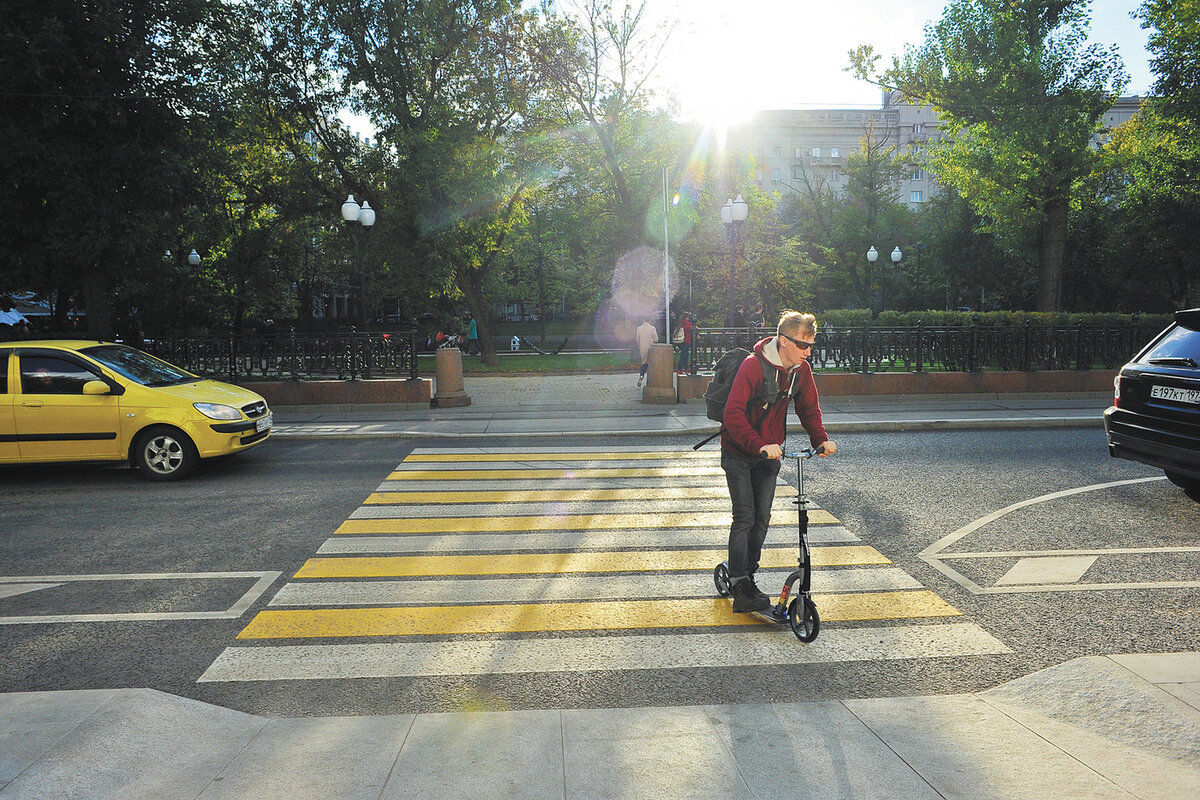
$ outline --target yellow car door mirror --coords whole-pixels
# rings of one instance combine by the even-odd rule
[[[103,381],[97,380],[89,380],[82,386],[82,393],[85,395],[102,395],[110,393],[110,388],[108,384]]]

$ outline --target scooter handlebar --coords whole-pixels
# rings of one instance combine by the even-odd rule
[[[806,448],[795,451],[784,450],[781,454],[781,458],[788,458],[809,459],[820,454],[825,452],[824,444],[814,448]],[[760,453],[760,457],[766,458],[765,454]]]

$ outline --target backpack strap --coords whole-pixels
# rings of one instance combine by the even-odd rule
[[[795,371],[790,373],[791,380],[787,389],[777,391],[772,399],[771,386],[778,387],[777,368],[756,351],[755,355],[758,359],[763,371],[763,385],[754,399],[763,405],[764,413],[781,400],[789,400],[794,397],[797,392],[797,383],[798,377]]]

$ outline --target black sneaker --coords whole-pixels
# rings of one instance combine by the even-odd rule
[[[758,596],[770,602],[771,598],[757,587],[753,576],[752,574],[748,576],[747,581],[749,585],[750,592],[754,595]]]
[[[736,613],[759,612],[767,610],[770,606],[770,600],[765,594],[757,593],[749,579],[739,579],[731,585],[731,593],[733,597],[732,611]]]

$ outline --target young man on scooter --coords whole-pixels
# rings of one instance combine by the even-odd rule
[[[787,403],[782,401],[793,395],[795,411],[814,448],[824,444],[823,457],[835,454],[837,448],[824,429],[812,370],[807,358],[815,340],[817,322],[813,315],[786,310],[780,317],[776,334],[754,344],[754,353],[743,361],[734,379],[725,406],[721,443],[721,464],[729,486],[733,515],[728,547],[728,560],[734,613],[768,610],[772,600],[758,588],[754,581],[769,523],[786,430]],[[765,377],[773,374],[775,386],[769,388],[767,404],[761,400]]]

